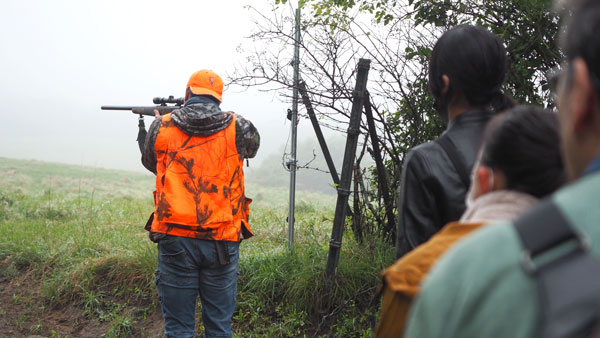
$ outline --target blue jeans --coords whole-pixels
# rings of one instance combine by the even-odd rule
[[[158,242],[158,268],[155,275],[155,280],[163,313],[166,337],[195,337],[195,319],[196,299],[199,294],[202,306],[202,318],[206,337],[232,337],[232,318],[235,307],[237,288],[237,278],[239,251],[239,243],[222,241],[223,249],[222,253],[229,259],[229,264],[221,264],[218,255],[215,241],[175,236],[168,236]]]

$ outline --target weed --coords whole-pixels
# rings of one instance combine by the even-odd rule
[[[0,219],[7,219],[11,216],[10,215],[11,208],[14,202],[13,198],[7,195],[3,192],[0,192]]]
[[[12,299],[14,305],[20,305],[22,303],[23,299],[23,297],[21,295],[17,294],[13,294]]]
[[[336,337],[344,338],[347,337],[372,337],[374,333],[372,327],[372,309],[367,311],[366,313],[357,313],[354,308],[350,308],[342,314],[341,317],[334,326],[333,325],[331,334]]]
[[[307,318],[307,313],[304,311],[297,311],[295,307],[291,307],[285,310],[283,318],[282,323],[285,323],[284,332],[285,336],[296,337],[300,336],[301,330],[305,326]]]
[[[68,338],[68,336],[66,335],[64,336],[58,332],[54,330],[51,330],[51,334],[50,338]]]
[[[1,273],[8,278],[13,278],[17,276],[18,274],[18,270],[16,266],[16,264],[12,263],[10,264],[9,264],[4,268],[2,269]]]
[[[8,196],[4,193],[0,193],[0,206],[5,207],[10,207],[13,205],[14,201],[10,196]]]
[[[40,332],[43,326],[40,320],[38,319],[36,324],[32,325],[29,329],[29,333],[33,335],[34,334],[36,334]]]
[[[311,213],[315,212],[315,206],[310,203],[304,200],[300,200],[297,204],[296,202],[295,210],[299,213],[303,213],[308,214],[306,213]]]
[[[105,296],[103,292],[101,291],[97,293],[92,291],[84,291],[84,296],[82,301],[84,310],[84,314],[87,318],[94,316],[92,315],[97,315],[101,305],[102,299]]]
[[[134,328],[135,320],[131,316],[127,315],[116,315],[110,323],[110,325],[106,333],[103,337],[110,338],[115,338],[128,337],[133,335],[135,330]]]
[[[23,328],[25,323],[25,322],[29,320],[29,317],[26,315],[22,315],[18,317],[15,322],[15,326],[19,328]]]

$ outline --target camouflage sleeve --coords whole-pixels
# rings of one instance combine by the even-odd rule
[[[248,120],[237,114],[236,115],[236,147],[239,153],[242,158],[253,158],[256,154],[260,145],[260,136],[258,131],[252,123]]]
[[[144,146],[142,152],[142,163],[146,169],[156,174],[156,170],[157,160],[155,150],[155,144],[158,133],[161,123],[161,119],[155,119],[152,123],[149,129],[145,139]]]

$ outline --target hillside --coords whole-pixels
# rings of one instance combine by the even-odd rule
[[[297,156],[299,169],[296,175],[296,187],[299,192],[306,191],[310,191],[317,192],[331,196],[335,201],[335,196],[337,192],[327,166],[320,147],[315,137],[311,139],[306,139],[298,144]],[[289,180],[290,175],[284,166],[284,160],[283,155],[285,151],[283,148],[278,152],[273,153],[268,156],[257,166],[253,166],[250,160],[250,168],[245,168],[248,177],[247,181],[256,185],[271,187],[277,187],[283,189],[289,189]],[[344,137],[338,135],[327,140],[328,148],[339,175],[341,176],[341,169],[346,141]],[[360,165],[363,167],[372,165],[372,161],[367,153]]]
[[[143,225],[152,209],[153,176],[140,173],[0,158],[0,262],[0,336],[97,337],[161,337],[162,321],[153,279],[156,262],[156,246],[148,240]],[[333,198],[318,193],[298,192],[295,246],[294,253],[287,253],[287,190],[248,184],[248,194],[253,197],[251,220],[255,236],[241,245],[238,303],[234,319],[235,337],[265,336],[270,337],[294,337],[305,334],[323,336],[369,335],[375,310],[371,301],[378,284],[378,272],[392,260],[392,250],[376,242],[368,244],[370,251],[354,242],[351,236],[346,236],[335,286],[326,285],[322,277],[326,259],[329,234],[333,216]],[[203,331],[198,317],[198,333]]]

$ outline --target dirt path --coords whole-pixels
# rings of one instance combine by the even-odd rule
[[[107,321],[102,322],[97,319],[86,318],[83,309],[75,304],[71,304],[58,308],[48,308],[41,299],[40,292],[41,281],[31,272],[25,271],[17,272],[15,276],[7,277],[0,268],[0,338],[11,337],[27,337],[31,338],[44,337],[100,337],[111,329],[111,323]],[[161,337],[162,327],[162,320],[159,309],[155,309],[142,321],[132,322],[131,333],[124,336],[137,337]],[[129,309],[122,310],[126,313]]]

